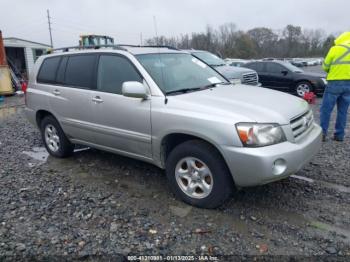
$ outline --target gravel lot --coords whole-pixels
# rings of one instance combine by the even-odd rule
[[[117,260],[129,254],[138,255],[189,255],[193,254],[226,255],[238,255],[237,259],[261,255],[275,255],[264,259],[287,259],[287,255],[303,258],[312,256],[315,261],[326,258],[341,261],[350,260],[350,127],[344,144],[332,141],[324,143],[320,152],[307,166],[293,177],[261,187],[249,188],[238,191],[228,203],[216,210],[207,210],[191,207],[175,199],[169,191],[163,171],[149,164],[92,149],[80,149],[69,159],[56,159],[47,155],[40,138],[39,132],[26,121],[23,112],[23,98],[10,97],[0,107],[0,261],[27,258],[55,260],[87,259],[100,260],[100,255]],[[318,120],[319,101],[313,108]]]

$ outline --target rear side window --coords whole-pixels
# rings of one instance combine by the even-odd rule
[[[93,87],[94,67],[95,68],[96,55],[75,55],[69,57],[66,67],[65,78],[65,84],[71,86],[89,89]]]
[[[104,92],[112,93],[117,94],[122,94],[122,84],[127,81],[133,81],[142,82],[142,78],[138,72],[128,59],[120,56],[112,55],[101,55],[99,61],[97,77],[97,90]]]
[[[37,77],[37,82],[44,83],[55,83],[56,78],[56,74],[61,57],[57,56],[59,57],[46,58],[43,62],[39,71],[39,73]]]
[[[251,63],[243,66],[246,67],[247,67],[254,70],[258,72],[263,72],[264,70],[264,63]]]
[[[68,59],[68,58],[69,57],[65,56],[63,57],[62,58],[62,59],[58,68],[56,79],[56,82],[59,84],[64,84],[64,79],[66,66]]]

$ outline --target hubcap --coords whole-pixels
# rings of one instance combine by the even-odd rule
[[[301,84],[297,86],[297,94],[301,97],[303,97],[305,94],[306,93],[310,92],[310,86],[307,84]]]
[[[56,129],[54,126],[49,124],[45,128],[45,141],[47,145],[52,152],[57,152],[59,149],[60,145],[60,141],[57,130]]]
[[[187,157],[180,160],[176,166],[175,172],[176,180],[179,186],[184,193],[192,198],[201,199],[207,197],[211,193],[213,186],[213,177],[210,170],[206,164],[202,161],[196,158],[192,157]]]

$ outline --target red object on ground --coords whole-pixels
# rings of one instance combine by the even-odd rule
[[[26,93],[26,92],[28,86],[27,82],[22,82],[21,88],[24,93]]]
[[[315,104],[316,100],[316,95],[312,92],[309,92],[305,93],[303,98],[310,104]]]

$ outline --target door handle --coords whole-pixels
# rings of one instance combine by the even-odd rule
[[[100,96],[95,96],[97,97],[92,98],[92,101],[96,103],[103,103],[104,102],[101,98]]]
[[[57,89],[55,89],[52,93],[56,96],[60,95],[60,91]]]

